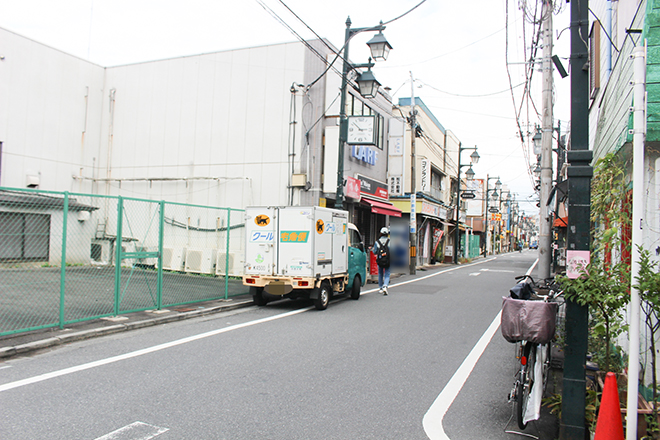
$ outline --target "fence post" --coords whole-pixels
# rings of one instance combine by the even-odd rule
[[[160,200],[159,205],[160,209],[159,222],[158,252],[157,263],[157,309],[162,310],[163,279],[162,261],[163,255],[164,226],[164,220],[165,202]]]
[[[229,251],[230,246],[229,246],[231,230],[231,209],[227,207],[227,237],[226,242],[225,275],[225,300],[229,299],[228,298],[228,290],[229,268]]]
[[[117,203],[117,228],[115,246],[116,255],[115,264],[115,281],[114,304],[114,316],[119,316],[121,284],[121,270],[122,252],[123,234],[122,230],[123,220],[123,197],[119,195]]]
[[[64,191],[63,214],[62,241],[61,250],[60,288],[59,320],[59,328],[64,329],[64,318],[65,296],[65,286],[66,264],[66,251],[67,233],[69,198],[69,193]]]

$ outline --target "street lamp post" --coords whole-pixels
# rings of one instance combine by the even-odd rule
[[[508,203],[511,197],[511,191],[501,191],[499,201],[499,210],[501,215],[502,209],[502,203]],[[499,230],[500,242],[499,240],[500,253],[508,249],[508,246],[504,246],[503,241],[504,241],[502,223],[502,217],[500,217],[499,226],[500,224]],[[505,198],[505,194],[507,195]]]
[[[335,207],[343,210],[344,198],[344,153],[348,130],[348,120],[346,112],[346,97],[348,81],[348,75],[352,69],[367,68],[366,72],[361,73],[356,80],[358,84],[360,93],[363,97],[372,98],[376,96],[379,84],[370,69],[375,65],[370,61],[366,64],[350,64],[349,59],[349,44],[352,37],[361,32],[379,32],[367,44],[370,48],[373,60],[386,60],[391,47],[381,32],[386,28],[381,22],[378,26],[359,28],[351,28],[351,21],[349,16],[346,21],[345,42],[343,47],[344,55],[341,90],[340,109],[340,130],[339,137],[337,183]]]
[[[469,168],[466,172],[466,179],[469,181],[473,180],[475,174],[472,168],[472,164],[478,163],[480,157],[477,151],[477,147],[469,147],[463,148],[459,145],[457,180],[456,203],[456,221],[454,243],[455,241],[454,250],[454,263],[458,265],[460,248],[460,233],[459,229],[460,215],[460,195],[461,191],[460,187],[461,185],[460,174],[461,168],[469,166]],[[471,160],[470,164],[464,165],[461,164],[461,153],[465,150],[474,150],[470,157]]]
[[[500,189],[502,184],[499,177],[489,177],[487,174],[487,182],[485,195],[486,201],[486,209],[485,207],[486,214],[486,223],[485,221],[486,229],[486,248],[484,253],[484,257],[488,255],[488,250],[490,244],[490,239],[489,235],[490,229],[490,223],[489,216],[490,218],[489,205],[489,191],[491,191],[489,188],[489,181],[492,180],[497,179],[493,192],[492,196],[494,200],[497,200],[498,195],[497,193]]]

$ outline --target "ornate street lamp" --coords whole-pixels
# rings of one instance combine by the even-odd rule
[[[456,201],[456,220],[454,240],[454,263],[458,265],[458,257],[460,250],[460,235],[459,231],[460,215],[460,201],[461,185],[460,172],[461,168],[469,166],[469,168],[466,174],[466,179],[469,181],[473,180],[475,174],[472,168],[472,164],[476,164],[480,157],[477,152],[477,147],[472,147],[462,148],[459,144],[458,167]],[[461,155],[462,151],[471,149],[475,151],[470,155],[471,163],[466,165],[461,164]]]
[[[486,239],[486,244],[484,252],[484,256],[486,256],[490,247],[492,250],[492,246],[488,236],[490,232],[490,222],[489,217],[491,213],[489,211],[489,201],[492,196],[492,200],[497,200],[498,196],[498,192],[501,188],[502,184],[499,177],[491,177],[487,176],[486,190],[485,197],[486,201],[485,212]],[[497,179],[494,190],[489,189],[489,181]],[[493,191],[491,195],[489,195],[489,191]]]
[[[370,66],[367,71],[360,74],[356,80],[358,85],[360,94],[366,98],[374,98],[377,94],[378,89],[381,84],[378,82],[372,72]]]
[[[381,60],[385,61],[392,47],[389,43],[385,38],[381,29],[367,44],[370,48],[373,60]],[[382,21],[381,21],[379,26],[383,26]]]
[[[366,64],[350,64],[349,59],[349,43],[353,36],[362,32],[379,32],[368,42],[373,60],[386,60],[391,47],[381,32],[386,28],[381,22],[378,26],[361,28],[351,28],[350,16],[346,21],[345,44],[339,52],[343,51],[343,64],[340,109],[340,127],[338,153],[338,164],[335,208],[343,209],[344,199],[344,154],[348,128],[348,120],[346,112],[346,97],[348,81],[348,76],[351,70],[367,67],[367,71],[360,73],[356,80],[358,84],[361,96],[368,98],[375,98],[380,84],[375,78],[371,70],[374,64],[370,61]]]

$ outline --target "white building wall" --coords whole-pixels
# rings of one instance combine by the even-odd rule
[[[0,41],[5,59],[0,62],[0,136],[3,149],[0,186],[25,188],[27,175],[38,177],[40,189],[114,195],[236,208],[262,204],[285,205],[288,201],[291,84],[304,83],[306,48],[299,42],[221,52],[108,68],[95,65],[0,28]],[[301,159],[302,124],[296,124],[296,161]],[[299,120],[303,102],[302,93],[295,97]],[[297,162],[293,169],[301,170]]]
[[[99,126],[104,72],[103,68],[0,28],[0,44],[4,58],[0,63],[0,140],[3,144],[2,166],[0,170],[0,186],[25,187],[27,183],[26,176],[35,176],[41,188],[78,191],[71,176],[80,173],[82,169],[91,168],[99,151]]]
[[[171,200],[187,203],[240,208],[252,204],[287,204],[290,84],[302,82],[303,73],[304,47],[296,43],[277,45],[245,49],[109,68],[107,75],[102,138],[109,155],[100,161],[101,176],[116,179],[146,179],[140,182],[126,180],[103,183],[103,194],[132,194],[136,197]],[[114,120],[110,108],[110,92],[115,89]],[[167,181],[147,179],[173,179]]]

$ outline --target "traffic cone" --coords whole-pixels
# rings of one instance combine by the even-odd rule
[[[608,372],[605,380],[598,417],[597,422],[594,440],[624,440],[624,436],[618,391],[617,382],[615,373]]]

